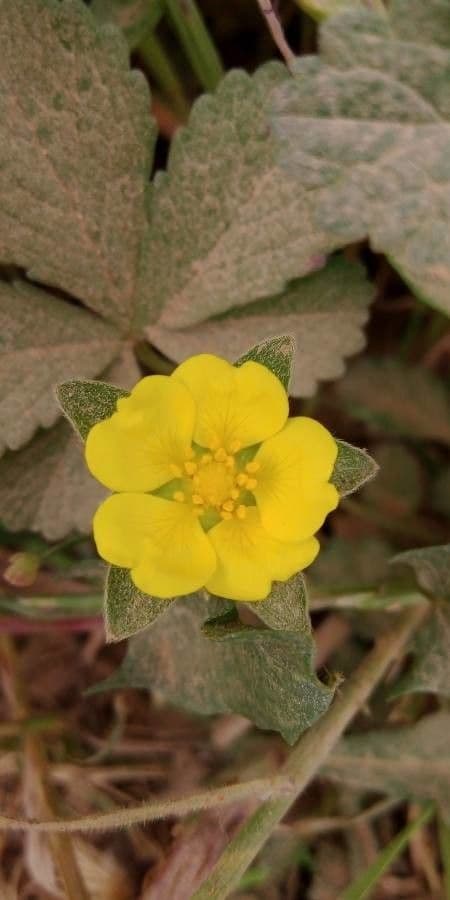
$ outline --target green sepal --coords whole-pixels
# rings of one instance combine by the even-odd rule
[[[299,632],[310,635],[311,631],[310,621],[308,611],[308,600],[305,580],[302,573],[298,573],[285,582],[275,582],[269,595],[266,599],[253,605],[256,614],[270,629],[278,631]]]
[[[113,415],[116,411],[116,406],[118,399],[129,396],[128,392],[110,384],[98,381],[84,381],[72,380],[60,384],[56,389],[56,397],[65,415],[84,442],[90,430],[97,423]]]
[[[116,642],[127,638],[152,625],[157,618],[168,609],[174,598],[167,600],[162,600],[145,594],[136,588],[131,579],[128,569],[112,566],[108,570],[105,587],[104,604],[104,617],[106,638],[107,642]]]
[[[331,479],[331,483],[335,485],[341,497],[345,497],[359,489],[367,482],[376,476],[379,467],[375,460],[368,454],[366,450],[355,447],[342,440],[337,440],[338,449],[338,453]]]
[[[295,343],[293,338],[288,335],[281,335],[266,340],[254,346],[235,362],[235,366],[240,366],[249,360],[263,365],[271,371],[281,382],[288,393],[291,378],[295,352]]]

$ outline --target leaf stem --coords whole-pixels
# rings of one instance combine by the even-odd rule
[[[273,6],[272,0],[257,0],[258,4],[265,19],[274,41],[287,65],[291,70],[296,58],[286,39],[282,26]]]
[[[144,65],[149,71],[166,97],[172,104],[174,111],[178,114],[182,121],[186,121],[189,113],[189,105],[184,90],[182,82],[163,44],[154,31],[150,29],[138,48],[138,53]]]
[[[354,716],[363,705],[392,662],[396,660],[404,649],[409,639],[428,613],[428,604],[410,609],[400,615],[395,625],[377,641],[376,645],[346,684],[329,710],[297,743],[279,774],[290,777],[293,791],[287,796],[267,800],[252,814],[226,848],[208,878],[193,896],[193,900],[221,899],[228,897],[237,886],[246,870],[291,806],[313,778]]]
[[[165,0],[166,10],[192,67],[203,88],[208,91],[214,91],[224,74],[223,67],[218,53],[203,19],[195,0]]]

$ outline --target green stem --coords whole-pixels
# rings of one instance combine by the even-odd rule
[[[174,110],[182,120],[187,120],[189,112],[189,105],[184,90],[182,82],[163,44],[153,30],[149,30],[138,49],[139,56],[167,98],[172,104]]]
[[[165,0],[166,9],[170,19],[193,69],[204,89],[208,91],[214,91],[224,74],[223,67],[217,50],[208,31],[202,16],[194,0]]]
[[[424,619],[428,611],[427,605],[409,609],[400,616],[389,632],[380,638],[373,649],[349,680],[327,713],[299,740],[279,773],[291,779],[292,791],[286,796],[267,800],[251,815],[225,850],[207,879],[193,896],[193,900],[220,900],[229,896],[238,885],[246,870],[291,806],[313,778],[356,713],[366,702],[373,690],[392,662],[398,659],[409,639]]]

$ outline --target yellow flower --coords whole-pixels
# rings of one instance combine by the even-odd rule
[[[190,593],[204,586],[213,594],[241,601],[260,601],[269,594],[273,580],[284,581],[311,563],[320,549],[314,535],[338,501],[337,491],[329,481],[337,454],[336,442],[322,425],[307,417],[288,418],[288,398],[280,381],[265,366],[249,361],[237,368],[220,358],[206,354],[189,358],[169,376],[152,375],[141,380],[128,397],[118,400],[116,414],[92,427],[86,442],[86,460],[91,473],[114,493],[99,507],[94,518],[94,536],[100,556],[111,564],[130,569],[133,582],[143,592],[163,599]]]

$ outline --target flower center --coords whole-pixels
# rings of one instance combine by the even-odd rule
[[[240,519],[245,519],[249,493],[258,485],[254,474],[261,465],[256,461],[250,461],[241,469],[234,455],[240,450],[240,446],[234,445],[232,454],[221,448],[198,456],[190,455],[183,465],[184,483],[188,491],[176,490],[172,498],[180,503],[190,499],[194,512],[200,516],[212,511],[224,519],[230,519],[235,516]],[[178,476],[182,472],[176,467]]]

